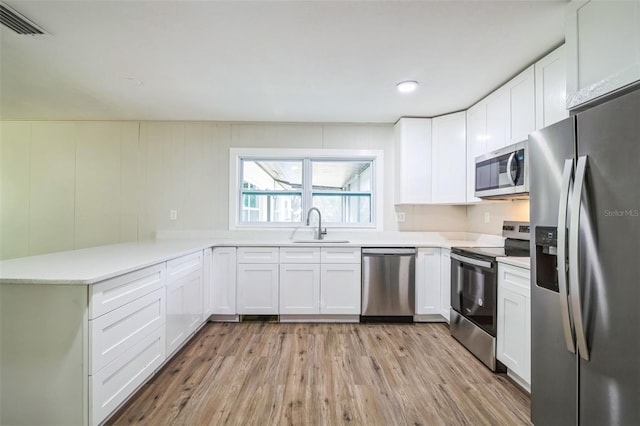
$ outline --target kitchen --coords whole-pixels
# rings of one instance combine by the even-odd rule
[[[212,300],[211,312],[237,322],[237,315],[265,315],[263,310],[237,310],[244,298],[262,293],[276,305],[283,299],[273,284],[267,293],[245,291],[242,276],[269,269],[274,284],[285,265],[301,264],[320,269],[320,289],[326,266],[358,275],[361,246],[418,246],[416,282],[431,282],[432,287],[416,286],[416,299],[428,293],[432,298],[415,311],[426,320],[448,320],[446,280],[448,251],[455,245],[501,245],[503,220],[529,221],[530,200],[487,202],[475,198],[475,157],[525,139],[528,134],[569,116],[566,105],[576,112],[614,91],[638,81],[638,47],[631,42],[638,33],[638,4],[628,1],[614,8],[595,2],[550,3],[545,6],[502,4],[475,5],[477,13],[494,14],[501,9],[532,15],[517,25],[526,29],[552,17],[557,32],[545,31],[528,57],[514,58],[509,69],[476,89],[464,80],[437,110],[396,106],[411,97],[398,98],[387,103],[365,97],[366,103],[384,106],[366,117],[336,107],[332,114],[309,116],[308,105],[325,102],[308,82],[293,81],[290,96],[309,95],[308,101],[284,115],[277,115],[284,102],[266,109],[273,115],[257,115],[260,102],[285,100],[267,91],[253,102],[228,99],[228,105],[199,110],[188,103],[208,105],[215,96],[203,99],[183,86],[189,78],[176,71],[201,66],[215,77],[221,71],[184,52],[182,66],[168,65],[166,70],[141,76],[132,71],[145,65],[117,50],[129,43],[102,28],[113,40],[100,54],[76,62],[77,82],[61,63],[74,59],[68,48],[84,49],[82,36],[53,26],[66,22],[65,14],[77,12],[81,25],[114,25],[95,17],[112,14],[131,25],[144,14],[151,14],[150,26],[186,12],[168,3],[164,14],[152,15],[161,7],[138,4],[127,10],[103,3],[89,3],[74,11],[73,3],[57,2],[61,9],[38,13],[40,3],[8,3],[53,33],[36,46],[37,37],[20,39],[3,27],[2,158],[2,258],[13,259],[92,247],[105,258],[103,265],[81,250],[73,255],[100,270],[77,270],[70,258],[36,271],[30,266],[28,279],[80,283],[61,287],[81,298],[98,294],[93,279],[111,280],[140,269],[181,280],[181,255],[200,249],[199,260],[185,259],[185,275],[199,261],[199,269],[226,276],[222,281],[238,283],[237,291],[202,285],[200,299]],[[304,224],[308,208],[297,209],[291,219],[296,225],[246,224],[260,203],[252,198],[277,196],[252,188],[240,187],[253,159],[262,166],[275,155],[283,163],[293,165],[312,182],[315,170],[342,155],[359,162],[372,161],[373,182],[339,195],[346,205],[355,200],[371,199],[364,216],[356,215],[356,226],[337,226],[328,209],[321,209],[329,241],[351,241],[332,245],[309,242],[318,236]],[[337,196],[322,179],[305,190],[288,174],[278,190],[305,207],[312,206],[307,198]],[[86,346],[77,342],[79,364],[90,371],[68,373],[90,388],[86,378],[104,372],[118,354],[84,363]],[[433,3],[426,14],[419,3],[408,3],[407,11],[423,18],[430,13],[439,18],[464,16],[463,7]],[[109,410],[96,417],[85,389],[78,389],[82,423],[99,423],[114,412]],[[8,260],[2,264],[3,325],[8,323],[9,288],[25,288],[9,284],[12,263]],[[7,343],[12,336],[2,328],[2,397],[10,399]],[[256,46],[237,60],[249,70],[251,53],[266,62],[269,44],[245,34]],[[174,247],[127,252],[127,242],[155,239],[172,243]],[[167,352],[176,354],[204,322],[201,314]],[[9,413],[9,399],[0,406],[2,423],[37,423],[37,419]],[[289,255],[293,240],[302,240],[313,259],[297,263]],[[122,63],[124,56],[132,62],[132,69],[111,69],[115,82],[90,67]],[[301,18],[329,13],[318,4],[294,5]],[[587,44],[605,33],[619,50],[600,45],[578,51],[577,40]],[[234,12],[243,14],[254,8],[268,18],[274,14],[270,8],[287,6],[246,4]],[[102,318],[90,308],[73,314],[89,316],[86,327]],[[390,5],[376,4],[367,12],[394,15]],[[348,17],[359,11],[353,3],[340,3],[341,13]],[[215,23],[224,29],[222,12],[234,7],[222,2]],[[610,12],[609,28],[593,20],[605,12]],[[419,91],[426,91],[428,77],[402,75],[420,81]],[[106,245],[117,244],[125,258],[120,260]],[[315,62],[300,52],[303,71]],[[247,88],[234,85],[239,99],[247,99]],[[234,52],[218,51],[221,62],[230,61]],[[557,100],[557,86],[568,89],[566,99]],[[613,205],[608,210],[631,211],[633,206]],[[264,36],[265,30],[253,14],[257,34]],[[134,301],[162,292],[161,285],[155,288]],[[517,374],[508,380],[526,379],[518,384],[527,389],[527,378]],[[575,30],[577,19],[592,32]],[[359,315],[338,310],[325,315]],[[224,33],[233,42],[239,33],[231,31]],[[165,48],[175,47],[169,39],[158,44]],[[536,401],[535,380],[532,384],[532,401]],[[150,54],[148,66],[160,59]],[[282,40],[288,26],[276,33]],[[467,91],[469,99],[454,99]],[[255,254],[260,246],[273,249]],[[389,118],[386,108],[399,112]],[[632,221],[627,232],[638,231]],[[37,71],[51,61],[45,73]],[[258,254],[264,258],[242,261]],[[152,269],[166,263],[162,272]]]

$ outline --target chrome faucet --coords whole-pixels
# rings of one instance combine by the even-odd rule
[[[319,209],[315,207],[313,207],[308,210],[306,221],[306,225],[309,226],[310,222],[310,216],[312,211],[316,211],[318,215],[318,230],[317,228],[315,239],[320,240],[324,239],[323,238],[327,233],[327,231],[325,227],[324,231],[321,226],[321,213]]]

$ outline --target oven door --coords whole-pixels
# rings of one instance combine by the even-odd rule
[[[452,308],[484,330],[492,336],[496,337],[497,275],[496,260],[481,259],[464,254],[451,252],[451,304]]]

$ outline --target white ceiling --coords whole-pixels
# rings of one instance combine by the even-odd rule
[[[5,4],[27,16],[51,35],[43,36],[20,36],[1,26],[0,118],[61,120],[96,119],[341,122],[395,122],[400,116],[434,116],[465,109],[563,41],[565,1],[319,1],[57,1],[5,0]],[[419,91],[411,94],[397,94],[395,83],[408,79],[420,81]]]

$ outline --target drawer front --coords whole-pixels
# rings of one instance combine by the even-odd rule
[[[280,263],[320,263],[320,248],[316,247],[280,247]]]
[[[250,263],[254,264],[259,263],[279,263],[279,247],[239,247],[237,250],[237,263]]]
[[[351,247],[322,247],[321,250],[321,263],[340,263],[357,264],[361,263],[361,250],[359,247],[355,248]]]
[[[499,284],[505,284],[514,287],[514,289],[525,295],[530,295],[530,271],[526,269],[504,264],[498,264],[499,278]]]
[[[91,349],[91,364],[89,370],[92,375],[121,355],[147,335],[165,323],[165,288],[161,288],[130,303],[89,322]]]
[[[103,281],[89,287],[90,291],[89,319],[96,318],[106,313],[114,310],[144,295],[164,287],[165,283],[165,263],[156,265]]]
[[[196,271],[200,271],[202,269],[203,259],[203,251],[200,251],[171,260],[167,262],[167,280],[174,280],[187,275]]]
[[[161,326],[94,375],[89,376],[90,398],[90,414],[91,424],[97,425],[101,422],[132,394],[138,387],[144,383],[165,360],[165,342],[164,337],[165,333],[164,326]]]

